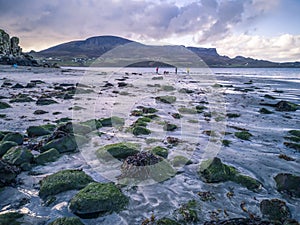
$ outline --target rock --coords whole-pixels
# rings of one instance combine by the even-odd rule
[[[135,126],[132,131],[132,133],[136,136],[143,135],[147,135],[151,134],[151,131],[148,129],[142,126]]]
[[[84,172],[80,170],[64,170],[45,177],[44,179],[40,181],[40,187],[39,196],[43,199],[45,199],[50,196],[63,192],[70,190],[78,190],[83,188],[89,184],[89,183],[94,182],[94,180]]]
[[[11,148],[18,145],[17,144],[17,143],[10,141],[3,141],[5,142],[1,142],[0,145],[0,157],[1,157]]]
[[[92,119],[85,121],[80,123],[80,124],[88,126],[92,129],[90,130],[96,130],[101,128],[102,126],[102,125],[100,121],[96,119]]]
[[[85,225],[80,221],[81,220],[75,217],[62,217],[64,218],[59,218],[55,220],[48,224],[49,225]]]
[[[10,165],[2,160],[0,158],[0,188],[10,184],[14,182],[17,175],[20,171],[17,167]]]
[[[174,96],[161,96],[154,98],[158,101],[163,102],[161,103],[171,104],[175,102],[176,101],[176,97]]]
[[[180,225],[179,223],[171,219],[167,218],[162,218],[158,220],[157,219],[156,224],[159,225]]]
[[[287,147],[292,148],[298,151],[300,151],[300,144],[291,142],[284,142],[283,144]]]
[[[177,129],[177,125],[169,123],[167,123],[163,126],[163,130],[168,131],[173,131]]]
[[[6,134],[2,140],[2,142],[9,141],[11,141],[17,143],[19,145],[23,144],[24,137],[23,135],[19,133],[9,132],[10,133]]]
[[[0,55],[5,55],[10,54],[11,50],[10,52],[10,38],[9,34],[7,34],[4,30],[0,29]]]
[[[87,125],[76,123],[74,123],[72,124],[73,128],[73,133],[81,135],[85,135],[93,131],[92,127],[91,127]]]
[[[199,171],[200,176],[204,179],[205,182],[210,183],[215,183],[222,182],[231,181],[235,182],[244,186],[250,190],[255,191],[261,188],[261,184],[256,180],[248,176],[243,175],[238,172],[234,167],[223,164],[221,160],[219,158],[215,157],[215,158],[207,160],[201,163]]]
[[[288,133],[292,135],[300,138],[300,130],[290,130]]]
[[[156,155],[161,157],[166,158],[168,157],[168,149],[164,148],[160,146],[156,146],[158,147],[154,147],[151,151],[152,153]]]
[[[40,154],[34,158],[34,161],[38,164],[44,164],[50,162],[52,162],[59,158],[60,154],[55,148],[51,148],[53,149],[50,149]]]
[[[275,105],[277,111],[295,111],[300,108],[299,107],[297,104],[296,104],[286,101],[281,101],[276,104]]]
[[[49,112],[42,110],[35,110],[33,114],[38,115],[40,115],[44,114],[49,113]]]
[[[283,222],[287,219],[291,217],[291,214],[289,208],[287,207],[285,202],[278,199],[274,199],[270,200],[266,199],[267,200],[263,200],[260,204],[260,209],[263,216],[264,217],[272,221],[278,221]]]
[[[280,192],[283,192],[295,197],[300,198],[300,177],[295,175],[284,173],[280,173],[274,177],[277,186],[277,190]]]
[[[7,212],[9,213],[0,214],[0,225],[20,225],[23,224],[19,221],[24,215],[20,213],[16,212]]]
[[[19,89],[24,88],[24,86],[18,83],[13,86],[12,87],[12,88]]]
[[[48,105],[53,104],[57,104],[59,103],[55,101],[55,100],[47,98],[39,98],[36,103],[38,105]]]
[[[33,158],[33,156],[30,150],[26,149],[25,147],[15,146],[10,149],[4,154],[2,158],[4,161],[13,165],[19,166],[23,164],[24,163],[28,163],[32,162]]]
[[[0,109],[4,109],[11,108],[11,107],[8,103],[2,102],[0,100]]]
[[[47,124],[46,125],[36,126],[31,126],[27,128],[27,133],[29,137],[37,137],[52,134],[50,133],[54,131],[56,127],[55,125]]]
[[[17,103],[32,102],[34,101],[32,98],[25,94],[19,94],[15,96],[10,100],[10,103],[19,102]]]
[[[184,204],[181,207],[175,211],[175,214],[177,214],[177,220],[185,224],[188,223],[192,223],[194,224],[198,222],[199,220],[197,213],[199,206],[198,208],[197,203],[195,200],[191,200]]]
[[[258,111],[262,114],[271,114],[274,113],[269,110],[265,108],[262,108]]]
[[[125,123],[124,119],[119,117],[113,116],[112,117],[100,119],[99,122],[101,123],[103,127],[119,127],[124,125]]]
[[[252,134],[247,131],[243,131],[239,132],[235,132],[235,136],[239,138],[240,139],[245,140],[249,140],[252,136]]]
[[[172,165],[175,167],[179,167],[181,166],[188,165],[192,164],[192,161],[187,158],[183,156],[175,156],[173,160],[172,161]]]
[[[117,144],[113,144],[107,145],[98,149],[96,153],[97,157],[100,159],[105,160],[109,160],[113,157],[119,160],[125,159],[129,156],[131,156],[137,154],[139,151],[140,146],[138,144],[132,143],[115,143]]]
[[[252,218],[254,219],[246,218],[234,218],[232,219],[227,220],[223,220],[213,221],[205,222],[204,225],[281,225],[281,222],[280,224],[269,221],[263,220],[259,218]]]
[[[115,211],[119,211],[123,209],[128,203],[128,199],[114,184],[110,183],[92,183],[81,190],[71,199],[69,207],[72,212],[77,215],[81,217],[88,217],[86,216],[96,217],[100,214],[107,213],[111,213]]]

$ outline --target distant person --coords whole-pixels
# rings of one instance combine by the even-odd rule
[[[156,67],[156,74],[158,74],[159,68],[160,67]]]
[[[175,74],[177,74],[177,67],[175,67]]]
[[[188,67],[187,69],[187,74],[191,73],[190,72],[190,69]]]

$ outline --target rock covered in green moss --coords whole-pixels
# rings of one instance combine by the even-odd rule
[[[286,173],[280,173],[274,177],[276,183],[277,189],[279,192],[283,192],[295,197],[300,198],[300,176],[298,176]]]
[[[240,132],[235,132],[235,136],[240,139],[245,140],[249,140],[252,136],[252,134],[247,131],[242,131]]]
[[[17,132],[10,132],[6,134],[2,140],[2,142],[9,141],[11,141],[17,143],[19,145],[23,144],[24,138],[25,137],[21,134]]]
[[[20,171],[16,166],[13,166],[7,163],[0,159],[0,188],[10,184],[14,182],[17,175]]]
[[[264,215],[262,216],[272,221],[284,222],[287,219],[291,217],[291,215],[290,211],[285,202],[278,199],[272,199],[270,200],[266,199],[262,201],[261,200],[260,207],[261,213]]]
[[[18,145],[17,144],[17,143],[10,141],[3,141],[5,142],[1,142],[0,145],[0,157],[1,157],[11,148]]]
[[[111,213],[115,211],[119,211],[123,209],[128,203],[128,199],[114,184],[110,183],[91,183],[81,190],[71,199],[69,207],[72,212],[77,215],[83,217],[86,215],[90,215],[95,217],[100,214],[107,213]]]
[[[31,163],[33,159],[33,155],[32,155],[31,151],[24,147],[16,146],[8,150],[2,157],[4,161],[9,163],[13,165],[19,166],[23,164],[24,163]]]
[[[175,102],[176,101],[176,97],[174,96],[160,96],[155,98],[156,100],[166,104],[171,104]]]
[[[0,100],[0,109],[4,109],[11,108],[11,107],[8,103],[4,102],[1,102]]]
[[[73,217],[61,217],[63,218],[59,218],[55,220],[48,224],[49,225],[84,225],[80,220],[79,218]]]
[[[89,126],[92,130],[96,130],[102,127],[102,125],[100,121],[96,119],[92,119],[79,123],[87,126]]]
[[[171,219],[167,218],[162,218],[158,220],[157,219],[156,224],[159,225],[180,225],[179,223]]]
[[[39,98],[36,102],[37,105],[42,105],[40,106],[54,104],[58,104],[58,102],[52,99],[48,98]]]
[[[50,162],[52,162],[59,158],[60,154],[55,148],[51,148],[53,149],[50,149],[40,154],[34,158],[34,161],[38,164],[44,164]]]
[[[0,225],[19,225],[23,224],[20,220],[24,215],[20,213],[14,212],[10,212],[8,213],[0,214]]]
[[[154,154],[160,156],[164,158],[167,158],[168,156],[168,149],[165,148],[160,146],[157,146],[155,147],[150,151]]]
[[[99,120],[103,127],[119,127],[124,125],[125,123],[124,119],[116,116],[111,116],[113,117],[105,118]]]
[[[151,134],[151,131],[148,129],[142,126],[136,126],[132,129],[132,133],[136,136],[143,135],[147,135]]]
[[[250,190],[257,190],[261,188],[261,184],[256,180],[248,176],[243,175],[238,172],[234,167],[223,164],[221,160],[219,158],[215,157],[215,158],[207,160],[201,163],[199,171],[200,176],[202,177],[205,182],[210,183],[215,183],[222,182],[231,181],[235,182],[244,186]]]
[[[262,114],[271,114],[274,113],[269,110],[265,108],[262,108],[258,111]]]
[[[36,101],[27,95],[25,94],[20,94],[12,98],[9,102],[12,103],[16,102],[20,103],[31,102]]]
[[[295,111],[300,108],[299,107],[297,104],[296,104],[286,101],[281,101],[276,104],[275,105],[277,111]]]
[[[55,125],[47,124],[46,125],[36,126],[31,126],[27,128],[27,133],[29,137],[37,137],[52,134],[50,133],[54,131],[56,127]]]
[[[80,170],[64,170],[45,177],[44,179],[40,181],[40,188],[39,195],[42,199],[46,199],[49,195],[50,196],[66,191],[71,190],[76,190],[84,188],[85,186],[94,181],[93,179],[84,172]]]
[[[181,166],[188,165],[192,164],[192,161],[185,157],[180,155],[176,156],[175,156],[172,161],[172,165],[175,167],[179,167]]]
[[[164,127],[163,125],[163,130],[168,131],[173,131],[177,129],[178,128],[177,125],[169,123],[165,123]]]

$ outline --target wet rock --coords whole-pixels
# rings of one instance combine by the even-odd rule
[[[154,147],[151,151],[153,154],[161,157],[166,158],[168,157],[168,149],[165,148],[160,146],[156,146],[158,147]]]
[[[18,83],[13,86],[12,87],[12,88],[19,89],[24,88],[24,86]]]
[[[258,111],[262,114],[271,114],[274,113],[269,110],[265,108],[262,108]]]
[[[184,204],[181,207],[175,211],[175,215],[176,215],[178,221],[184,223],[184,224],[189,223],[197,223],[199,220],[197,212],[199,210],[199,206],[198,206],[196,201],[195,200],[191,200]]]
[[[2,102],[0,102],[0,109],[4,109],[11,108],[11,107],[8,103]]]
[[[19,103],[30,102],[36,101],[27,95],[25,94],[19,94],[15,96],[8,102],[12,103],[17,102]]]
[[[6,141],[11,141],[17,143],[19,145],[23,144],[24,138],[25,137],[21,134],[16,132],[11,132],[7,134],[6,134],[2,140],[3,142]]]
[[[175,137],[167,137],[166,141],[167,139],[167,143],[171,144],[172,145],[177,145],[179,143],[179,139]]]
[[[44,114],[49,113],[49,112],[42,110],[35,110],[33,114],[38,115],[40,115]]]
[[[90,127],[91,130],[96,130],[101,128],[102,126],[101,122],[99,120],[95,119],[91,119],[86,121],[80,123],[80,124],[85,125],[89,127]]]
[[[14,182],[17,175],[20,171],[17,167],[10,165],[7,163],[0,159],[0,187],[3,187],[9,185]]]
[[[180,225],[179,223],[171,219],[167,218],[162,218],[156,221],[156,225]]]
[[[24,215],[20,213],[14,212],[10,212],[8,213],[0,214],[0,225],[18,225],[23,224],[20,221],[20,220]]]
[[[72,124],[73,128],[73,133],[81,135],[85,135],[93,131],[93,129],[89,126],[84,124],[74,123]]]
[[[43,199],[45,199],[50,196],[63,192],[70,190],[78,190],[83,188],[93,181],[93,179],[84,172],[80,170],[64,170],[45,177],[44,179],[40,181],[40,187],[39,196]]]
[[[13,165],[20,166],[25,163],[29,163],[32,162],[33,158],[33,156],[30,150],[26,149],[25,147],[15,146],[10,149],[4,154],[2,158],[4,161]]]
[[[295,197],[300,198],[300,177],[295,175],[284,173],[280,173],[274,177],[276,183],[277,189],[279,192],[283,192]]]
[[[84,225],[80,220],[79,218],[73,217],[62,217],[64,218],[59,218],[55,220],[48,224],[49,225]]]
[[[143,135],[147,135],[151,134],[151,131],[148,129],[142,126],[135,126],[132,131],[132,133],[136,136]]]
[[[124,119],[116,116],[112,116],[112,117],[100,119],[99,122],[101,123],[103,127],[116,127],[123,126],[125,123]]]
[[[248,176],[243,175],[238,172],[234,167],[223,164],[221,160],[219,158],[215,157],[215,158],[207,160],[201,163],[199,170],[199,173],[201,177],[205,182],[210,183],[216,183],[221,182],[232,181],[242,185],[243,186],[250,190],[255,191],[261,188],[261,184],[256,180]]]
[[[41,165],[49,162],[52,162],[59,158],[60,154],[55,148],[51,148],[53,149],[50,149],[40,154],[34,158],[34,160],[36,163]]]
[[[169,123],[167,123],[163,126],[163,130],[166,131],[173,131],[177,129],[178,128],[177,125]]]
[[[96,153],[97,157],[100,159],[104,160],[108,160],[112,158],[113,157],[119,160],[125,159],[129,156],[131,156],[137,154],[139,151],[140,146],[138,144],[132,143],[115,143],[117,144],[113,144],[107,145],[98,149]]]
[[[155,99],[160,102],[167,104],[171,104],[175,102],[176,101],[176,97],[174,96],[158,96],[160,97],[156,97]]]
[[[36,83],[34,83],[30,82],[26,84],[25,88],[32,88],[36,87]]]
[[[55,100],[47,98],[39,98],[36,102],[37,105],[45,105],[56,104],[59,103],[55,101]]]
[[[235,219],[223,220],[213,221],[205,222],[204,225],[279,225],[282,223],[276,223],[269,221],[263,220],[260,218],[255,218],[251,219],[247,218],[233,218]]]
[[[300,138],[300,130],[290,130],[288,133],[292,135]]]
[[[192,164],[192,161],[187,158],[183,156],[178,155],[180,156],[175,156],[172,161],[172,165],[175,167],[179,167],[181,166],[188,165]]]
[[[278,221],[282,222],[289,218],[290,218],[291,214],[289,208],[287,207],[285,202],[278,199],[274,199],[270,200],[266,199],[267,200],[263,200],[260,204],[260,209],[263,216],[264,217],[272,221]]]
[[[284,145],[287,147],[292,148],[298,151],[300,151],[300,144],[291,142],[284,142]]]
[[[3,141],[5,142],[1,142],[0,145],[0,157],[1,157],[11,148],[18,145],[17,143],[10,141]]]
[[[182,107],[178,109],[179,113],[186,114],[197,114],[198,113],[196,109],[194,108],[190,108]]]
[[[96,217],[100,215],[98,214],[117,212],[123,209],[128,203],[128,199],[114,184],[110,183],[91,183],[77,193],[71,200],[69,207],[72,212],[77,215],[81,217]]]
[[[275,105],[277,111],[295,111],[300,108],[299,107],[297,104],[296,104],[286,101],[281,101],[276,104]]]
[[[250,140],[250,139],[252,136],[252,134],[247,131],[243,131],[239,132],[235,132],[235,136],[240,139],[245,140]]]
[[[31,126],[27,128],[27,133],[29,137],[36,137],[48,135],[55,130],[56,126],[55,125],[47,124],[46,125],[36,126]]]

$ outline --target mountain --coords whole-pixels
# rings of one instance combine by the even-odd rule
[[[44,62],[57,63],[61,65],[76,66],[89,66],[96,58],[118,46],[130,43],[139,43],[124,38],[113,36],[99,36],[95,37],[92,37],[85,40],[73,41],[55,46],[38,52],[30,52],[31,55],[38,58]],[[234,58],[230,58],[227,56],[220,56],[215,48],[185,47],[197,55],[210,67],[300,67],[300,62],[277,63],[264,60],[260,60],[238,56]],[[159,64],[150,61],[143,63],[139,63],[138,66],[155,66]]]

